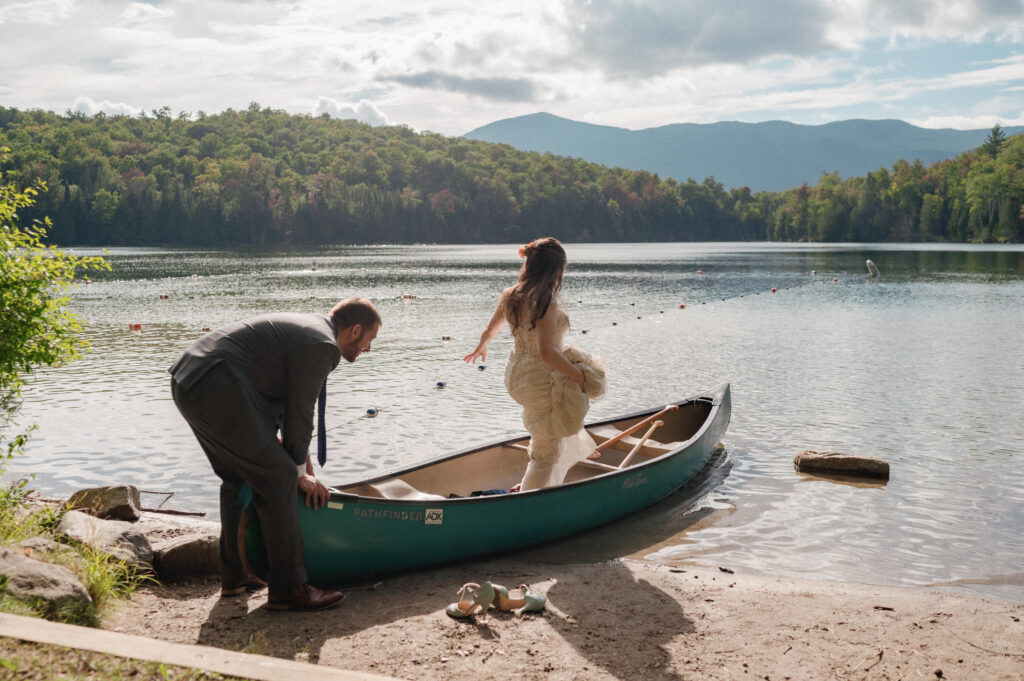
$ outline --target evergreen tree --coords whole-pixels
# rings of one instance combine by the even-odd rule
[[[996,124],[991,130],[985,141],[980,147],[980,151],[995,160],[998,156],[1006,140],[1005,134],[999,124]]]

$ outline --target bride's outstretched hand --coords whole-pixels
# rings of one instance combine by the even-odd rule
[[[476,359],[479,358],[482,362],[486,360],[486,347],[477,347],[473,352],[467,355],[463,359],[464,361],[470,363],[475,364]]]

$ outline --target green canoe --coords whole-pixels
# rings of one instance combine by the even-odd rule
[[[731,401],[728,383],[669,406],[652,408],[585,426],[602,451],[599,458],[574,464],[562,485],[525,492],[471,496],[474,491],[506,490],[520,483],[527,463],[527,435],[466,450],[334,489],[327,506],[315,511],[298,501],[307,568],[312,583],[353,584],[391,573],[524,547],[570,535],[622,518],[652,504],[680,488],[706,464],[723,437],[730,420]],[[240,538],[246,558],[256,574],[265,575],[266,557],[258,521],[250,506],[243,523]],[[662,423],[648,432],[655,421]]]

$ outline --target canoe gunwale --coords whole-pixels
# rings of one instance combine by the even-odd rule
[[[518,498],[530,497],[561,492],[603,482],[612,477],[638,472],[664,463],[678,456],[687,450],[705,434],[719,418],[721,407],[730,388],[730,384],[725,382],[699,394],[671,403],[679,407],[698,402],[711,404],[711,409],[698,429],[677,447],[657,456],[623,469],[600,472],[581,480],[514,494]],[[529,438],[525,432],[500,441],[471,446],[465,450],[432,458],[406,468],[394,469],[372,478],[347,483],[345,487],[374,484],[383,481],[398,478],[403,475],[445,462],[453,461],[489,449]],[[395,499],[365,496],[340,491],[329,487],[331,502],[379,504],[398,506],[422,507],[426,502],[420,499]],[[488,503],[508,499],[511,495],[506,493],[430,500],[429,505],[438,506]],[[585,425],[593,427],[649,416],[665,408],[663,404]]]

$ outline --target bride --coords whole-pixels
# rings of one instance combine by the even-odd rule
[[[563,346],[562,339],[569,326],[569,319],[559,295],[567,260],[562,244],[554,237],[544,237],[521,247],[518,254],[525,259],[516,284],[502,291],[496,308],[475,349],[463,361],[486,360],[487,347],[507,321],[515,342],[505,368],[505,385],[511,397],[523,407],[522,421],[532,438],[528,449],[530,460],[520,487],[521,491],[561,484],[569,467],[594,451],[594,442],[582,427],[590,402],[602,398],[606,387],[604,360],[570,346]]]

